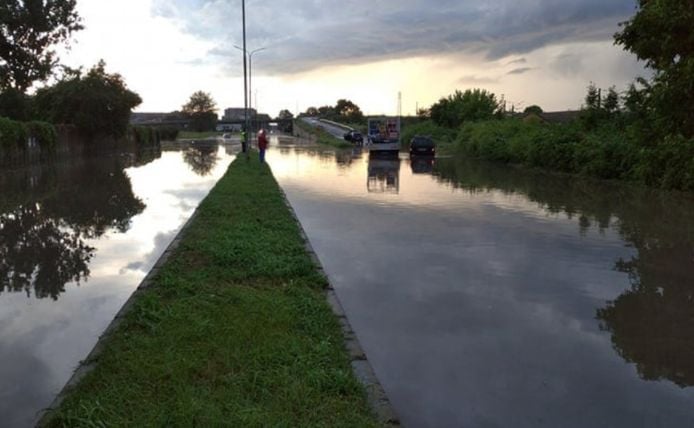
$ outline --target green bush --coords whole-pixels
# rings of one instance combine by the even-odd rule
[[[50,123],[38,121],[33,121],[25,123],[26,134],[30,137],[35,138],[42,150],[50,153],[54,151],[57,143],[57,133],[54,126]]]
[[[10,155],[26,149],[27,134],[25,128],[22,123],[4,117],[0,117],[0,150],[3,156]]]
[[[687,139],[681,136],[670,137],[644,145],[632,133],[622,129],[614,123],[605,123],[587,131],[580,122],[565,124],[540,124],[514,119],[508,119],[465,124],[456,137],[456,148],[466,155],[487,160],[518,164],[608,179],[635,180],[648,185],[669,189],[694,190],[694,139]]]
[[[157,128],[158,133],[159,131],[159,136],[162,141],[176,141],[179,133],[179,129],[177,127],[169,126],[167,127],[161,127]]]
[[[424,135],[429,136],[439,145],[444,144],[449,144],[454,140],[458,130],[437,126],[432,120],[428,120],[419,123],[407,125],[402,128],[401,140],[404,147],[409,147],[410,140],[416,135]]]
[[[694,191],[694,139],[687,139],[681,136],[670,136],[656,146],[644,148],[639,152],[638,161],[634,169],[635,178],[649,185],[670,189],[676,189]]]
[[[18,121],[25,121],[30,118],[32,107],[32,101],[30,97],[16,89],[8,88],[1,92],[0,93],[0,117],[3,117]]]
[[[157,145],[160,141],[160,134],[158,129],[152,127],[140,126],[132,126],[131,131],[132,137],[137,144],[142,147]]]
[[[39,89],[36,94],[34,101],[37,117],[54,124],[74,124],[81,133],[89,137],[108,136],[121,137],[126,134],[132,109],[141,103],[141,98],[135,93],[129,90],[120,75],[106,73],[104,62],[100,62],[84,75],[77,73],[69,75],[50,87]]]

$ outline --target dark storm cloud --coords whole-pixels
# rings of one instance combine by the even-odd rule
[[[525,58],[518,58],[520,59],[513,60],[507,63],[506,65],[524,64],[527,63],[527,59]]]
[[[520,75],[528,72],[534,69],[531,67],[520,67],[522,68],[517,68],[512,70],[507,73],[509,75]]]
[[[270,50],[260,57],[263,73],[290,74],[332,64],[356,64],[379,60],[431,54],[479,53],[492,60],[529,52],[544,46],[566,42],[609,40],[618,29],[618,23],[628,18],[634,11],[634,0],[514,0],[480,1],[441,0],[434,3],[422,0],[387,1],[383,0],[307,0],[288,3],[277,0],[247,0],[248,47],[269,46]],[[238,64],[238,53],[231,46],[241,42],[240,0],[154,0],[154,13],[179,23],[188,32],[217,44],[208,54],[230,64]]]

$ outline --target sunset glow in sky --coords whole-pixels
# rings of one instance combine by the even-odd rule
[[[299,0],[291,2],[275,0],[247,0],[248,49],[268,47],[253,59],[253,86],[259,109],[275,116],[280,109],[304,111],[308,106],[333,105],[338,98],[350,98],[368,114],[395,114],[398,91],[402,92],[404,114],[414,114],[416,106],[425,107],[457,89],[486,88],[520,109],[535,103],[547,110],[578,109],[590,81],[604,88],[614,85],[621,90],[637,76],[647,74],[636,58],[613,45],[612,36],[635,11],[634,0],[441,0],[434,2],[422,0]],[[78,9],[86,28],[75,36],[72,49],[61,56],[66,65],[90,67],[103,57],[109,71],[121,73],[130,87],[141,95],[144,101],[137,111],[170,111],[178,109],[196,89],[210,92],[220,108],[243,105],[242,53],[232,47],[242,44],[241,0],[78,0]]]

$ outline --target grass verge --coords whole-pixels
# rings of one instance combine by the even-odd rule
[[[314,127],[299,119],[295,121],[295,127],[299,128],[298,130],[310,135],[314,138],[317,143],[338,148],[352,148],[352,144],[341,139],[335,137],[320,127]]]
[[[365,398],[364,390],[351,371],[340,328],[322,292],[326,282],[307,254],[297,225],[284,203],[280,190],[269,169],[251,156],[238,158],[200,206],[196,217],[186,231],[179,246],[154,278],[151,286],[142,291],[118,328],[108,337],[92,371],[70,390],[59,408],[48,416],[46,426],[377,426]]]

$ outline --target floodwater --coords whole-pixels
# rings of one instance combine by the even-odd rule
[[[67,381],[80,361],[86,357],[103,331],[233,159],[236,148],[205,144],[183,150],[149,151],[79,159],[69,163],[60,163],[0,172],[0,361],[0,424],[3,428],[32,426],[39,411],[48,406]]]
[[[694,427],[694,197],[612,183],[530,172],[472,161],[449,159],[370,158],[367,152],[325,150],[287,139],[271,146],[267,159],[295,210],[331,280],[366,353],[405,426],[422,427]]]

